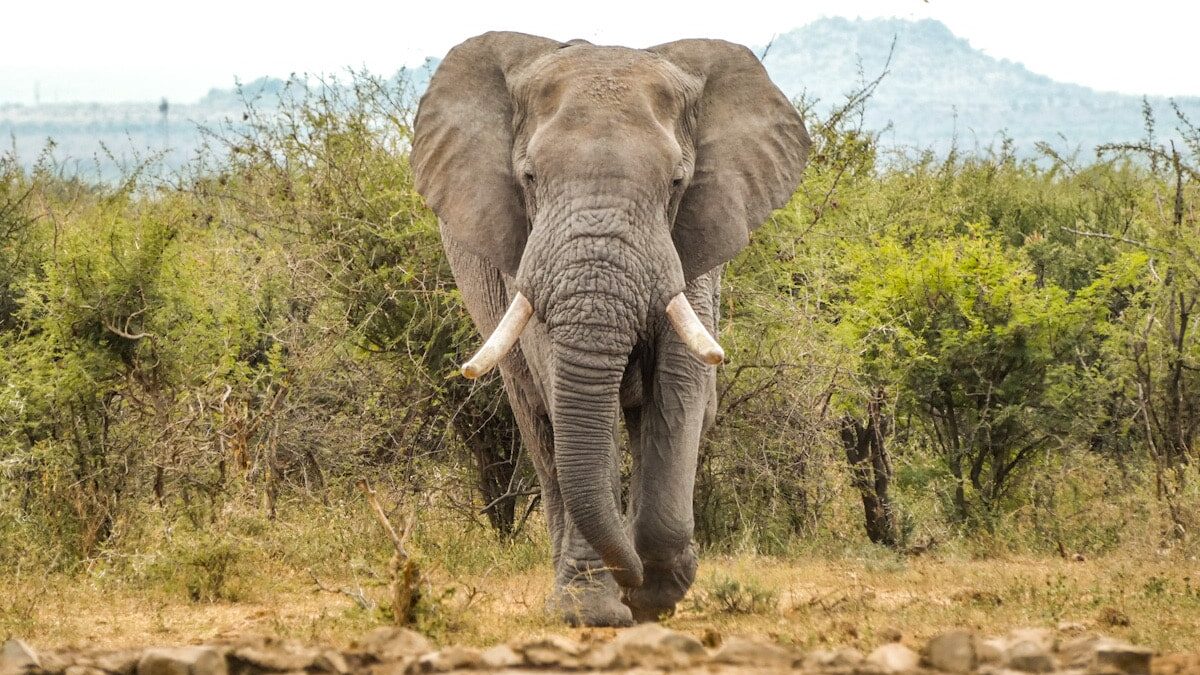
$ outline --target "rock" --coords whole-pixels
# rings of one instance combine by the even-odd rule
[[[1157,675],[1193,675],[1200,672],[1200,651],[1191,653],[1171,654],[1153,658],[1153,672]]]
[[[415,670],[419,672],[446,672],[463,669],[476,669],[483,665],[481,653],[476,649],[459,646],[450,646],[435,652],[423,655],[417,660]]]
[[[1057,638],[1052,630],[1043,628],[1035,628],[1033,629],[1017,629],[1010,632],[1007,639],[1008,643],[1010,647],[1021,642],[1027,642],[1036,644],[1046,651],[1054,651]]]
[[[700,641],[689,635],[668,629],[657,623],[646,623],[621,631],[612,643],[617,653],[616,661],[621,667],[638,666],[667,669],[685,668],[706,657],[707,653]]]
[[[127,650],[123,651],[103,653],[92,658],[92,663],[95,667],[108,673],[119,675],[134,675],[141,653],[137,651]]]
[[[229,654],[229,658],[248,665],[258,670],[280,672],[286,672],[306,670],[313,666],[318,655],[315,651],[300,647],[279,645],[272,647],[240,647],[234,650]]]
[[[61,672],[65,675],[108,675],[108,672],[98,667],[87,665],[71,665]]]
[[[581,668],[592,671],[597,671],[608,670],[614,668],[618,661],[619,654],[615,645],[611,643],[607,643],[593,648],[580,658],[579,663]]]
[[[0,649],[0,675],[12,675],[40,667],[40,663],[36,651],[22,640],[13,638],[5,641]]]
[[[892,626],[883,628],[879,633],[879,638],[885,642],[900,642],[903,637],[903,633],[899,628]]]
[[[226,675],[228,670],[224,656],[216,648],[200,646],[192,647],[164,648],[154,648],[146,650],[139,659],[136,670],[137,675]]]
[[[1025,672],[1037,673],[1052,672],[1056,666],[1053,656],[1043,643],[1031,640],[1018,640],[1010,643],[1006,655],[1006,664],[1009,668]]]
[[[76,664],[76,659],[69,653],[54,651],[48,651],[39,654],[40,665],[39,666],[39,672],[46,673],[63,673],[69,667]],[[140,652],[134,655],[140,659]],[[4,672],[3,668],[0,668],[0,673]]]
[[[382,661],[398,660],[407,657],[415,657],[435,650],[432,644],[424,635],[409,629],[392,626],[384,626],[375,629],[368,633],[359,643],[359,648]]]
[[[967,630],[955,630],[937,636],[928,643],[925,649],[925,661],[930,667],[943,671],[953,673],[969,673],[976,667],[975,636]]]
[[[974,646],[975,657],[977,664],[998,664],[1003,662],[1008,648],[1007,641],[1002,638],[985,638],[976,640]]]
[[[915,652],[903,644],[892,642],[881,646],[872,651],[865,659],[866,663],[885,673],[905,673],[918,669],[920,662],[920,658]]]
[[[735,666],[750,667],[766,667],[778,669],[787,669],[792,665],[795,659],[792,653],[780,646],[763,641],[740,637],[730,637],[713,657],[710,662]]]
[[[315,670],[328,673],[334,673],[341,675],[350,672],[350,667],[345,658],[340,652],[329,650],[324,650],[313,661],[312,668]]]
[[[575,641],[560,635],[552,635],[518,644],[516,650],[523,655],[525,664],[537,667],[572,667],[578,663],[578,657],[583,651],[582,647]]]
[[[804,660],[804,668],[817,670],[824,669],[842,669],[855,667],[863,662],[864,656],[859,650],[848,647],[844,647],[835,651],[827,650],[816,650],[810,653]]]
[[[1060,655],[1065,665],[1074,668],[1087,669],[1090,673],[1121,675],[1149,675],[1153,650],[1135,646],[1125,642],[1102,636],[1093,635],[1075,639],[1063,644],[1060,650]]]
[[[1099,647],[1096,651],[1091,667],[1091,671],[1097,673],[1111,673],[1123,675],[1150,675],[1153,650],[1146,648],[1116,642]]]
[[[504,669],[516,666],[522,663],[522,658],[512,648],[507,645],[497,645],[482,652],[481,659],[484,667],[492,669]]]

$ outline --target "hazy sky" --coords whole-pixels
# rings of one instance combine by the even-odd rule
[[[823,16],[935,18],[993,56],[1021,62],[1035,72],[1100,89],[1135,94],[1200,95],[1200,71],[1194,51],[1200,16],[1200,2],[1189,0],[831,0],[684,2],[653,0],[539,0],[532,2],[467,2],[463,0],[426,0],[386,2],[339,0],[277,2],[260,0],[0,0],[5,28],[0,44],[0,102],[32,102],[36,86],[43,101],[93,100],[100,101],[147,100],[165,96],[174,101],[194,101],[214,86],[231,87],[235,76],[247,81],[262,75],[283,76],[293,72],[336,72],[353,65],[388,75],[402,65],[419,64],[426,55],[440,55],[465,38],[492,29],[519,30],[565,40],[579,36],[597,43],[646,46],[684,37],[718,37],[753,45]]]

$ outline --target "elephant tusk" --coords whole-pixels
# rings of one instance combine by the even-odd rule
[[[533,313],[533,308],[527,299],[519,292],[513,298],[508,309],[490,336],[476,353],[461,369],[462,375],[469,379],[476,379],[493,369],[502,358],[509,353],[516,343]]]
[[[702,362],[711,365],[716,365],[722,363],[725,357],[724,350],[707,330],[683,293],[680,293],[669,302],[666,309],[666,313],[673,327],[693,355]]]

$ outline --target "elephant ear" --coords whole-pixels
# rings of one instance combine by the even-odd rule
[[[410,157],[417,189],[444,224],[449,236],[472,252],[488,260],[510,275],[516,272],[527,237],[527,219],[523,199],[512,166],[514,106],[508,83],[513,75],[540,56],[564,46],[555,40],[511,32],[491,32],[470,39],[453,48],[436,70],[418,108]]]
[[[796,109],[769,78],[761,63],[747,47],[719,40],[688,39],[649,48],[704,82],[696,116],[694,173],[681,202],[672,235],[688,281],[731,259],[748,244],[750,232],[762,224],[773,210],[786,204],[799,183],[812,142]]]

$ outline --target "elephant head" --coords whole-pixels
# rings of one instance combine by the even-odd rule
[[[749,233],[790,198],[805,164],[810,141],[801,118],[747,48],[717,40],[682,40],[642,50],[568,43],[516,33],[487,33],[456,46],[440,65],[419,105],[411,156],[417,188],[444,223],[444,234],[507,274],[519,291],[499,328],[463,374],[476,377],[512,347],[531,314],[544,324],[552,346],[550,381],[547,388],[558,475],[567,512],[624,587],[641,584],[641,564],[621,525],[618,506],[603,476],[602,440],[610,440],[618,411],[618,391],[632,351],[638,344],[651,344],[660,325],[673,325],[698,357],[712,364],[723,356],[682,295],[686,283],[727,261],[749,242]]]

